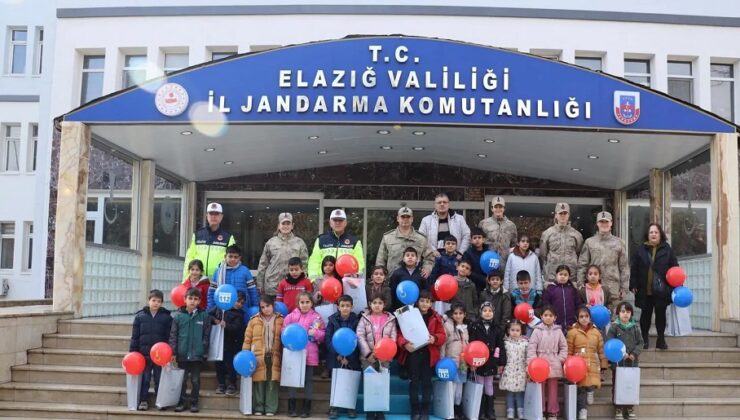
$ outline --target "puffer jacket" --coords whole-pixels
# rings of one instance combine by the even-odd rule
[[[528,382],[527,365],[527,350],[529,343],[526,336],[521,336],[519,339],[515,340],[507,336],[504,341],[506,351],[507,361],[499,383],[500,389],[512,392],[521,392],[525,391],[527,380]]]
[[[464,361],[461,356],[465,347],[469,344],[469,332],[466,324],[456,325],[451,318],[444,321],[444,327],[447,338],[444,347],[442,345],[440,357],[448,357],[454,360],[459,370],[464,363]]]
[[[170,311],[161,306],[153,317],[148,306],[144,306],[141,310],[136,313],[133,324],[131,338],[129,348],[129,352],[139,352],[148,360],[150,356],[151,347],[158,342],[168,342],[172,321],[172,317]]]
[[[540,255],[543,259],[544,263],[544,282],[555,283],[556,271],[557,266],[564,264],[570,268],[571,276],[576,276],[578,263],[578,256],[581,251],[583,243],[583,238],[581,233],[569,224],[561,225],[556,223],[542,233],[540,243]]]
[[[434,367],[440,358],[440,348],[445,345],[446,337],[445,331],[443,326],[444,322],[441,316],[432,309],[428,309],[431,314],[427,323],[427,328],[431,336],[435,337],[435,344],[429,344],[425,347],[428,349],[430,358],[430,367]],[[404,346],[409,343],[403,335],[402,331],[399,328],[398,332],[397,343],[399,347],[399,350],[397,358],[401,365],[405,365],[407,359],[409,354]]]
[[[549,378],[559,378],[563,377],[563,370],[562,365],[568,354],[568,349],[566,339],[562,332],[560,325],[554,324],[551,327],[541,323],[536,326],[529,340],[529,344],[527,352],[527,365],[533,359],[537,357],[541,357],[547,360],[550,366],[550,371]]]
[[[505,216],[500,221],[493,216],[484,219],[479,223],[479,227],[484,231],[486,236],[485,240],[490,250],[496,251],[499,255],[501,260],[500,267],[506,267],[507,260],[512,248],[516,246],[517,236],[517,226]]]
[[[191,313],[187,312],[186,307],[183,307],[174,313],[169,338],[169,344],[176,356],[177,362],[202,361],[207,357],[210,340],[210,333],[212,325],[212,318],[205,312],[197,308]]]
[[[547,288],[543,294],[543,305],[550,305],[554,306],[557,313],[556,324],[561,326],[563,329],[575,323],[577,319],[576,312],[577,308],[582,302],[578,292],[571,282],[567,282],[564,284],[552,284]]]
[[[208,300],[210,285],[210,281],[207,277],[203,276],[198,282],[195,287],[200,291],[201,295],[200,301],[198,305],[198,310],[206,311],[208,307]],[[189,288],[193,284],[190,282],[189,277],[186,277],[181,284],[187,284]]]
[[[480,264],[480,259],[482,255],[486,250],[485,247],[479,250],[474,248],[472,245],[465,252],[462,259],[469,261],[472,267],[472,271],[469,277],[475,284],[478,292],[480,292],[487,286],[486,275],[483,271]]]
[[[243,309],[232,308],[226,311],[221,310],[217,306],[208,311],[213,320],[219,321],[223,320],[225,322],[224,331],[224,353],[235,355],[243,344],[246,325],[244,321],[245,317],[245,313]]]
[[[429,282],[432,283],[441,275],[448,274],[453,276],[457,276],[457,264],[462,258],[462,254],[456,252],[452,255],[447,254],[443,248],[436,250],[439,252],[440,256],[436,258],[432,271],[429,277]]]
[[[511,299],[511,295],[507,292],[505,292],[502,286],[497,292],[493,292],[492,288],[488,287],[480,293],[479,303],[489,302],[493,305],[494,311],[494,318],[495,322],[501,325],[504,325],[511,320],[513,313]]]
[[[375,340],[373,324],[369,317],[371,312],[368,310],[361,314],[356,331],[361,362],[363,367],[367,367],[370,363],[366,360],[373,352],[376,344]],[[381,338],[390,338],[396,343],[398,333],[395,315],[389,312],[385,312],[389,317],[382,327]]]
[[[348,328],[353,331],[357,330],[359,319],[358,315],[350,311],[348,318],[342,318],[340,313],[337,312],[329,317],[326,329],[326,351],[327,349],[326,361],[328,369],[339,367],[340,364],[337,360],[338,353],[334,350],[332,339],[335,332],[341,328]],[[357,348],[347,357],[349,369],[360,370],[359,350]]]
[[[627,355],[632,354],[636,357],[634,361],[626,360],[618,363],[619,366],[635,367],[639,367],[639,356],[643,347],[644,342],[640,326],[638,322],[631,321],[626,327],[617,322],[612,322],[608,329],[606,337],[606,341],[613,338],[618,338],[624,343]],[[613,365],[618,365],[616,364],[610,363]]]
[[[543,285],[542,274],[540,266],[539,257],[529,249],[526,256],[522,256],[517,247],[514,247],[506,263],[503,282],[504,287],[510,292],[517,288],[517,273],[522,270],[527,271],[531,279],[531,287],[538,291],[543,291]]]
[[[630,283],[629,290],[637,289],[635,299],[636,307],[644,308],[648,294],[652,295],[652,284],[648,289],[648,273],[651,267],[652,253],[652,248],[647,244],[643,244],[636,250],[631,259]],[[671,247],[667,242],[663,241],[658,246],[652,267],[653,271],[659,275],[664,279],[668,270],[673,267],[679,265],[676,256]],[[670,302],[670,296],[666,296],[665,303]],[[647,292],[650,288],[650,293]]]
[[[413,281],[420,290],[429,290],[431,282],[423,277],[421,269],[421,265],[418,265],[410,275],[403,262],[397,268],[390,276],[389,283],[393,301],[392,304],[392,308],[394,311],[404,305],[398,298],[396,291],[398,286],[402,281],[409,280]]]
[[[462,214],[459,214],[452,210],[448,210],[448,218],[449,233],[457,239],[459,253],[464,253],[468,248],[470,244],[470,229]],[[427,238],[430,248],[433,249],[444,247],[442,242],[437,240],[438,236],[439,217],[435,211],[431,214],[424,217],[420,223],[419,232]]]
[[[582,387],[588,387],[592,386],[601,387],[601,383],[600,370],[608,368],[608,361],[604,354],[604,340],[599,330],[591,324],[587,330],[586,330],[578,324],[569,330],[566,339],[568,347],[568,355],[574,355],[582,357],[586,360],[588,371],[587,376],[576,385]]]
[[[325,337],[325,325],[320,315],[312,309],[308,312],[304,314],[297,308],[286,316],[282,326],[281,335],[287,326],[295,323],[299,324],[308,333],[310,329],[314,330],[313,338],[309,333],[309,341],[306,347],[307,353],[306,366],[319,366],[319,349],[318,345],[324,341]]]
[[[477,375],[486,376],[492,376],[497,374],[497,367],[506,365],[507,361],[507,357],[504,342],[504,332],[502,327],[497,323],[495,319],[491,321],[488,329],[486,329],[484,320],[479,319],[471,324],[469,336],[471,341],[481,341],[486,344],[489,350],[489,358],[482,366],[477,367],[475,371]]]
[[[260,314],[256,314],[250,319],[245,332],[242,349],[252,351],[256,356],[258,364],[256,369],[252,376],[252,380],[256,382],[267,381],[265,358],[266,351],[265,338],[265,327],[266,323],[264,319]],[[270,353],[272,358],[271,377],[272,381],[280,381],[281,368],[282,346],[280,337],[284,320],[282,315],[278,312],[274,312],[275,319],[274,323],[273,340]]]
[[[216,306],[215,297],[215,292],[220,285],[227,284],[233,285],[237,290],[242,292],[246,295],[247,299],[244,304],[245,307],[259,306],[259,292],[253,279],[249,268],[243,264],[239,263],[233,267],[225,264],[220,264],[215,273],[212,279],[208,290],[207,307],[209,311]]]
[[[286,235],[279,232],[266,242],[260,258],[256,276],[256,283],[257,287],[269,295],[275,296],[277,292],[277,286],[285,274],[289,259],[293,257],[297,257],[301,259],[303,268],[307,266],[308,252],[306,244],[301,238],[296,236],[291,232]]]
[[[458,289],[456,294],[450,302],[452,304],[457,303],[462,304],[465,309],[466,315],[469,320],[472,320],[476,318],[478,313],[478,293],[475,285],[469,278],[457,276]]]
[[[579,287],[585,283],[588,266],[593,264],[599,267],[601,271],[602,285],[609,289],[613,305],[627,290],[630,277],[630,270],[626,248],[623,241],[610,233],[603,233],[599,232],[585,241],[579,257],[578,282]]]
[[[418,258],[426,269],[430,272],[434,263],[434,259],[433,252],[426,237],[412,228],[408,235],[403,235],[399,228],[384,233],[378,251],[375,264],[385,266],[390,273],[402,261],[405,249],[409,247],[416,249]]]
[[[542,304],[542,296],[541,292],[536,291],[531,288],[526,300],[524,297],[520,289],[515,289],[510,292],[511,298],[512,308],[515,308],[518,304],[526,302],[532,306],[532,308],[536,310],[540,308]]]

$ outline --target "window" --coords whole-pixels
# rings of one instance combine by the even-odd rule
[[[83,58],[82,80],[81,103],[86,103],[95,99],[102,95],[105,57],[102,55],[90,55]]]
[[[0,269],[13,269],[13,262],[15,238],[15,224],[12,222],[2,222],[0,225]]]
[[[624,63],[624,77],[630,81],[650,87],[651,83],[651,77],[650,60],[626,59]]]
[[[165,74],[168,74],[186,67],[188,66],[188,53],[165,53],[164,70]]]
[[[10,32],[10,43],[8,59],[9,58],[8,68],[11,74],[25,74],[27,42],[27,29],[12,29]]]
[[[668,94],[676,98],[689,102],[693,102],[693,87],[692,64],[691,62],[674,61],[668,61]]]
[[[36,27],[36,37],[34,53],[34,74],[39,75],[42,73],[43,52],[44,32],[43,27]]]
[[[20,125],[15,124],[13,125],[4,125],[3,130],[2,149],[0,152],[2,159],[0,170],[3,172],[15,172],[19,171],[19,159],[20,137]]]
[[[212,51],[211,54],[211,61],[219,60],[233,55],[237,54],[236,51]]]
[[[146,80],[146,55],[126,55],[124,61],[123,75],[122,88],[127,88],[141,83]]]
[[[575,57],[575,64],[584,67],[588,68],[595,71],[602,71],[602,59],[599,57]]]
[[[731,64],[711,64],[711,110],[722,117],[734,122],[734,66]]]
[[[38,124],[32,123],[34,124],[30,124],[30,133],[28,145],[27,163],[26,170],[30,172],[36,171],[37,156],[38,144],[38,131],[39,129]]]
[[[33,222],[24,222],[24,231],[23,254],[23,260],[22,271],[30,271],[32,268],[33,232]]]

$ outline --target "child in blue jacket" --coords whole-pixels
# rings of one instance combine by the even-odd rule
[[[214,274],[208,291],[207,302],[207,310],[210,311],[215,305],[215,291],[220,285],[227,284],[233,285],[237,290],[237,292],[243,292],[247,297],[247,301],[244,302],[244,307],[259,306],[259,291],[248,267],[241,263],[241,249],[235,245],[230,245],[226,251],[225,264],[221,263]]]
[[[444,248],[438,250],[440,256],[436,259],[430,278],[430,282],[434,282],[440,276],[446,274],[457,276],[457,264],[462,258],[462,254],[457,251],[457,240],[454,236],[450,235],[444,239]]]

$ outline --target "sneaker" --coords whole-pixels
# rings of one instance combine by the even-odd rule
[[[615,411],[615,419],[619,419],[621,420],[625,417],[623,417],[623,413],[621,408],[616,408]]]
[[[337,408],[331,407],[329,411],[328,418],[330,419],[334,419],[338,418]]]
[[[219,384],[215,392],[217,394],[224,394],[225,392],[225,386],[221,384]]]
[[[267,416],[275,416],[275,413],[267,412],[269,413],[264,414]]]
[[[525,418],[524,413],[524,409],[522,408],[517,408],[517,418],[521,420],[524,420]]]
[[[233,385],[228,385],[228,386],[226,389],[225,394],[231,396],[236,394],[236,387]]]
[[[199,412],[199,408],[198,403],[192,403],[190,407],[190,412],[193,413],[197,413]]]
[[[588,416],[587,411],[587,409],[580,409],[578,412],[578,420],[587,420]]]
[[[321,378],[324,379],[328,379],[329,377],[329,373],[328,369],[324,369],[321,374]]]
[[[514,419],[514,411],[516,411],[512,408],[507,408],[506,413],[507,413],[506,416],[507,419]]]
[[[263,413],[259,411],[256,411],[252,414],[255,416],[262,416],[263,414]]]
[[[547,420],[557,420],[557,415],[549,415],[547,418]]]
[[[588,391],[587,394],[587,405],[592,405],[594,401],[594,391]]]
[[[356,411],[351,409],[348,409],[348,417],[351,418],[356,418],[357,416]]]
[[[139,404],[138,409],[138,411],[147,411],[149,408],[148,403],[147,401],[143,401]]]
[[[181,412],[185,411],[186,408],[184,403],[177,405],[174,410],[176,412]]]
[[[637,417],[635,413],[633,408],[629,408],[627,411],[628,418],[631,419],[636,419]]]

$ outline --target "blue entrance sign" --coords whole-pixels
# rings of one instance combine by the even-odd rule
[[[465,43],[433,39],[394,36],[390,37],[362,37],[300,45],[240,56],[191,68],[97,100],[66,115],[64,120],[94,123],[185,123],[214,115],[231,123],[404,123],[491,126],[516,126],[711,133],[735,131],[735,126],[699,109],[677,101],[667,96],[608,75],[530,55]]]

